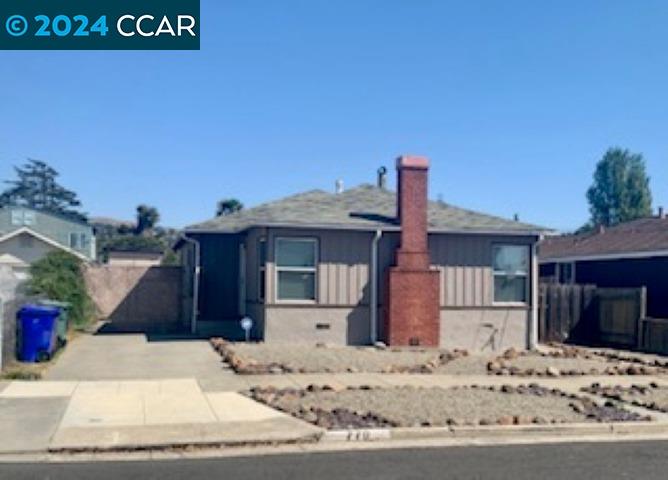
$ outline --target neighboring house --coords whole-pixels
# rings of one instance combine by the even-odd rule
[[[600,228],[593,232],[579,235],[569,235],[547,238],[539,246],[540,279],[547,282],[589,284],[594,284],[600,287],[621,288],[632,288],[644,286],[647,288],[647,313],[649,317],[668,318],[668,220],[661,209],[659,215],[655,217],[644,218],[607,228]]]
[[[364,185],[338,193],[313,190],[188,227],[175,248],[181,252],[187,301],[183,311],[195,331],[219,330],[234,339],[240,336],[239,318],[246,314],[254,320],[253,338],[270,342],[321,342],[335,344],[369,344],[379,340],[395,345],[437,345],[475,350],[514,347],[525,348],[533,344],[536,334],[537,265],[534,248],[544,230],[535,226],[486,215],[427,200],[427,160],[419,157],[401,157],[398,161],[399,193],[386,190],[384,176],[379,176],[378,186]]]
[[[116,265],[141,267],[160,266],[163,255],[162,250],[158,251],[140,250],[130,251],[132,250],[117,250],[112,248],[107,251],[107,265]]]
[[[86,261],[95,260],[95,239],[92,228],[84,222],[61,216],[25,207],[11,206],[0,207],[0,265],[7,265],[12,267],[18,274],[25,275],[30,265],[51,251],[58,250],[66,251]]]

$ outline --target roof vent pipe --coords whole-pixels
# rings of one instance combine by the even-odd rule
[[[343,193],[344,189],[344,184],[343,180],[339,179],[337,179],[335,183],[335,192],[336,194],[340,194]]]
[[[663,205],[658,208],[658,218],[661,219],[665,219],[666,217],[666,216]]]
[[[387,168],[383,166],[381,166],[377,171],[377,184],[378,188],[385,190],[386,189],[387,173]]]

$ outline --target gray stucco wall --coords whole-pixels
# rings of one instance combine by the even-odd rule
[[[268,342],[289,343],[323,343],[343,345],[359,345],[368,344],[369,336],[369,310],[368,306],[351,308],[345,307],[270,307],[266,309],[265,318],[264,340]]]
[[[525,309],[496,308],[492,309],[450,309],[441,309],[440,346],[447,349],[464,348],[473,352],[499,352],[511,347],[522,349],[527,348],[528,334],[529,311]]]

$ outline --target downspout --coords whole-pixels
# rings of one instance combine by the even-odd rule
[[[194,246],[195,258],[194,257],[193,286],[193,298],[191,316],[191,333],[194,334],[197,332],[197,324],[199,292],[200,262],[200,245],[198,241],[183,234],[182,239],[186,242]]]
[[[539,273],[537,249],[538,243],[544,238],[541,234],[535,243],[532,244],[531,251],[531,309],[529,326],[528,331],[528,344],[529,350],[534,350],[538,343],[538,304],[539,300],[538,296],[539,286]]]
[[[372,345],[377,342],[378,299],[378,245],[382,235],[382,230],[376,230],[371,245],[371,277],[370,300],[370,340]]]

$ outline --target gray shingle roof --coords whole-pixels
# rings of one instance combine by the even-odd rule
[[[188,232],[204,231],[239,232],[251,227],[264,226],[280,226],[372,230],[398,230],[398,223],[396,219],[396,193],[367,184],[363,184],[339,194],[330,193],[320,190],[314,190],[294,195],[226,216],[219,217],[187,227]],[[430,231],[461,231],[511,233],[513,234],[546,232],[544,228],[463,209],[439,202],[429,202],[428,214]]]

